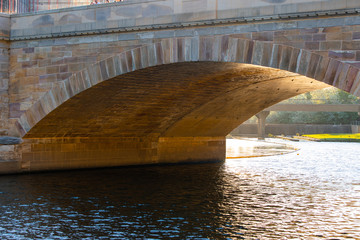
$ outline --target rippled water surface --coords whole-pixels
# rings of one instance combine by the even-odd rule
[[[224,163],[145,167],[93,170],[5,176],[0,176],[0,239],[6,239],[124,239],[166,239],[170,238],[183,239],[199,238],[222,239],[346,239],[360,239],[360,143],[317,143],[301,142],[292,144],[302,149],[296,152],[269,157],[231,159]]]

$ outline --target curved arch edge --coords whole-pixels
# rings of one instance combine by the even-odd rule
[[[305,50],[275,43],[239,38],[230,34],[224,36],[198,37],[189,37],[165,39],[154,43],[134,48],[100,61],[87,67],[64,80],[57,83],[25,112],[15,123],[16,132],[22,137],[34,126],[49,113],[66,101],[81,92],[99,83],[120,75],[130,72],[154,66],[165,64],[185,62],[207,61],[244,63],[280,69],[300,74],[331,85],[360,97],[360,69],[349,64]]]

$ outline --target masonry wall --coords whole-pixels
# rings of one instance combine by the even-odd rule
[[[223,27],[166,30],[150,32],[136,32],[107,34],[90,36],[62,37],[50,39],[27,40],[11,42],[10,59],[11,64],[10,69],[10,118],[18,118],[31,106],[53,87],[73,74],[90,65],[129,49],[179,35],[185,37],[195,35],[224,34],[231,30],[238,38],[242,38],[268,42],[273,42],[288,46],[309,50],[324,57],[329,57],[339,60],[346,61],[355,67],[359,67],[360,55],[360,25],[342,26],[335,26],[329,18],[328,21],[322,20],[291,21],[287,21],[288,29],[278,30],[284,23],[258,24],[251,24],[255,29],[247,29],[251,32],[239,33],[246,31],[246,25]],[[302,24],[307,27],[322,23],[324,27],[299,28],[295,26]],[[349,19],[337,19],[336,23],[341,24],[345,21],[357,20],[350,16]],[[253,32],[266,26],[268,31]],[[353,92],[360,88],[355,86]]]
[[[9,97],[8,93],[9,81],[9,76],[8,72],[9,66],[9,42],[3,40],[2,42],[0,39],[0,135],[7,135],[4,129],[8,128],[7,127],[8,118],[9,112]]]
[[[10,43],[8,40],[10,32],[10,18],[8,15],[4,15],[0,14],[0,135],[7,135],[8,122],[9,108],[9,97],[8,93],[9,83],[9,53]]]
[[[24,41],[12,43],[10,55],[10,60],[11,64],[10,71],[10,81],[11,87],[9,91],[11,95],[10,106],[10,118],[18,118],[34,103],[42,97],[44,93],[48,91],[62,81],[68,78],[73,74],[95,63],[121,52],[139,45],[140,40],[126,41],[116,41],[118,36],[100,36],[77,38],[57,38],[53,40],[28,41]]]
[[[22,146],[22,161],[17,166],[19,167],[12,172],[41,171],[83,168],[91,168],[138,165],[176,163],[187,162],[221,161],[225,160],[225,137],[213,138],[203,138],[199,137],[195,138],[139,138],[135,137],[121,138],[92,138],[76,137],[74,138],[54,138],[32,139],[26,139]]]

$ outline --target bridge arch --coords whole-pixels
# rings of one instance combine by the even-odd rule
[[[171,66],[174,70],[187,68],[189,63],[201,66],[212,64],[215,69],[226,69],[222,77],[233,78],[241,77],[240,72],[248,72],[247,77],[262,76],[260,80],[254,80],[253,85],[248,87],[247,93],[255,92],[256,84],[274,78],[282,81],[289,86],[293,84],[295,88],[287,93],[286,86],[282,97],[263,102],[256,108],[246,109],[240,113],[244,114],[247,110],[252,115],[265,108],[277,102],[304,92],[324,87],[321,83],[331,85],[360,97],[360,73],[358,68],[349,64],[314,53],[310,51],[264,41],[258,41],[239,38],[234,35],[225,36],[203,37],[192,37],[165,39],[149,45],[140,46],[121,53],[96,63],[74,74],[69,78],[57,84],[21,116],[16,125],[21,136],[29,137],[32,129],[45,117],[70,99],[95,86],[100,86],[104,82],[120,76],[133,73],[146,69],[162,70]],[[172,122],[162,134],[166,136],[182,135],[187,136],[192,135],[196,128],[190,129],[185,135],[182,125],[187,124],[190,118],[197,119],[196,112],[203,112],[214,108],[221,109],[218,103],[226,101],[236,103],[236,98],[246,93],[238,90],[240,86],[235,89],[228,89],[225,96],[212,97],[208,103],[204,103],[191,110],[187,110],[188,118],[184,116],[177,117],[178,122]],[[300,85],[307,82],[310,87],[301,89]],[[247,120],[243,118],[237,120],[237,124]],[[294,85],[294,80],[301,82],[299,86]],[[238,69],[237,73],[230,74],[234,68]],[[243,104],[249,104],[251,97],[247,103],[244,99]],[[223,132],[230,132],[227,128]],[[196,72],[196,68],[191,71]]]
[[[90,66],[76,73],[69,78],[57,84],[21,116],[16,124],[23,139],[21,157],[21,171],[32,171],[132,165],[142,164],[217,161],[225,160],[225,136],[238,125],[256,113],[280,101],[305,92],[333,85],[356,95],[360,94],[360,79],[359,69],[336,60],[320,56],[307,51],[287,46],[238,38],[234,36],[175,38],[162,40],[151,44],[137,47],[113,56]]]

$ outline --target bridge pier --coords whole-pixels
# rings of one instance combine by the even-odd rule
[[[271,111],[261,111],[261,112],[255,115],[257,117],[258,121],[258,139],[261,140],[265,139],[265,129],[266,119],[270,112]]]
[[[9,51],[10,45],[8,41],[1,41],[0,39],[0,136],[8,135],[9,115],[9,91],[8,93],[9,87],[9,74],[8,70],[9,66]]]

